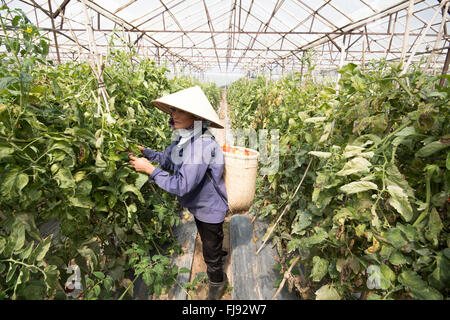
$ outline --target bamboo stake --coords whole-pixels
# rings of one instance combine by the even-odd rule
[[[410,21],[412,16],[414,4],[414,0],[410,0],[409,2],[408,13],[406,22],[405,33],[403,40],[402,52],[401,57],[401,62],[403,65],[406,54],[406,49],[408,42],[409,37]]]
[[[81,0],[83,5],[83,9],[85,14],[85,20],[86,30],[89,35],[89,46],[91,50],[91,53],[94,57],[94,61],[97,68],[97,72],[95,71],[95,67],[91,65],[91,69],[92,68],[97,78],[98,86],[98,98],[103,97],[105,104],[107,114],[109,115],[108,120],[111,121],[109,104],[108,101],[108,95],[105,88],[103,78],[103,69],[104,67],[101,60],[101,56],[98,52],[96,44],[92,26],[89,19],[87,8],[85,0]]]
[[[56,32],[55,30],[55,26],[52,9],[51,2],[51,0],[48,0],[48,4],[50,12],[51,26],[52,24],[54,38],[56,50],[58,62],[58,64],[61,64],[61,61],[59,49]]]
[[[442,72],[442,75],[446,75],[448,71],[448,67],[450,60],[450,48],[448,49],[447,50],[446,58],[445,60]],[[446,81],[446,80],[444,77],[440,79],[440,83],[438,84],[443,87]]]
[[[400,74],[400,76],[406,73],[407,70],[412,61],[412,60],[416,53],[418,48],[421,44],[422,43],[425,36],[428,32],[433,22],[444,5],[444,4],[448,3],[448,0],[446,1],[442,1],[439,7],[435,12],[433,16],[429,22],[425,30],[422,34],[419,40],[415,46],[404,68]]]
[[[447,2],[447,3],[443,12],[443,15],[438,36],[434,46],[432,52],[429,57],[426,65],[425,70],[429,70],[428,69],[431,63],[433,63],[433,59],[436,51],[442,38],[444,28],[446,21],[447,16],[447,12],[449,7],[450,2]]]
[[[342,68],[345,60],[345,52],[347,48],[345,40],[345,36],[344,34],[343,44],[341,48],[341,53],[339,66],[338,70]],[[338,73],[338,78],[336,84],[335,89],[338,90],[339,82],[341,75],[342,74]]]
[[[291,205],[289,202],[285,207],[283,211],[272,228],[265,240],[262,244],[260,248],[257,250],[256,255],[260,254],[259,253],[265,245],[266,243],[270,238],[270,237],[274,230],[277,225],[287,210],[288,209],[289,209]],[[306,169],[304,174],[301,180],[294,193],[290,198],[289,200],[291,200],[294,198],[303,182],[309,169],[312,162],[313,158],[311,158]]]
[[[63,12],[61,12],[62,17],[65,22],[69,25],[69,31],[70,31],[73,38],[76,44],[77,49],[78,53],[78,58],[81,58],[82,54],[82,48],[75,33],[74,34],[72,26],[70,22],[65,16]]]
[[[271,300],[275,300],[275,299],[279,294],[283,288],[286,281],[289,277],[293,268],[299,260],[300,258],[300,256],[298,256],[291,264],[289,268],[284,274],[282,282],[280,284],[278,289],[271,299]]]
[[[365,67],[365,40],[363,40],[362,45],[362,65],[361,70],[363,71]]]

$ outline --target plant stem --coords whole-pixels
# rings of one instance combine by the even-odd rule
[[[256,255],[260,252],[270,238],[270,237],[274,230],[277,225],[286,211],[290,208],[291,204],[286,205],[286,206],[274,225],[271,230],[267,237],[259,249],[257,250]],[[311,158],[306,169],[302,178],[294,193],[290,198],[291,201],[294,198],[303,182],[309,169],[313,159],[311,156]]]
[[[431,184],[430,186],[431,179],[431,175],[429,174],[427,174],[426,179],[426,207],[424,211],[417,219],[413,224],[414,227],[418,225],[428,214],[429,209],[430,207],[431,189]]]
[[[366,151],[370,151],[374,149],[380,145],[381,144],[383,144],[393,136],[408,126],[411,122],[411,121],[409,118],[407,121],[394,131],[388,135],[379,142],[375,144]]]
[[[122,300],[123,298],[130,288],[132,286],[139,276],[138,274],[129,286],[128,286],[121,296],[120,296],[118,300]]]

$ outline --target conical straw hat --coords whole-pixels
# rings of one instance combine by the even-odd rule
[[[224,128],[216,112],[199,86],[194,86],[157,99],[152,101],[153,104],[162,111],[170,114],[169,108],[173,107],[192,114],[193,115],[211,122],[211,127],[222,129]]]

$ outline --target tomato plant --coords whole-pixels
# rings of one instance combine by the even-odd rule
[[[0,56],[0,204],[0,297],[14,299],[64,299],[74,288],[64,284],[73,277],[66,269],[75,263],[80,269],[81,292],[74,297],[82,299],[114,299],[131,297],[133,282],[141,275],[151,291],[160,294],[163,288],[173,286],[179,267],[168,263],[171,253],[179,251],[179,245],[170,230],[180,222],[180,208],[175,197],[148,184],[148,176],[135,171],[129,164],[126,151],[139,154],[138,145],[147,146],[155,150],[164,150],[170,142],[171,131],[167,121],[168,116],[151,106],[151,100],[192,84],[194,80],[168,79],[166,68],[160,68],[150,59],[137,59],[129,52],[111,50],[105,63],[104,80],[109,98],[112,122],[98,112],[102,102],[97,97],[98,83],[88,64],[75,62],[56,65],[47,60],[48,40],[31,24],[22,11],[2,7],[0,11],[3,34],[2,43],[8,51]],[[221,91],[211,85],[210,95]],[[57,226],[52,232],[48,232],[48,226]]]
[[[262,75],[253,81],[240,80],[232,84],[227,95],[233,128],[250,127],[257,129],[280,129],[279,170],[273,175],[260,175],[257,180],[257,193],[251,211],[262,217],[267,217],[273,225],[286,205],[288,210],[276,227],[272,241],[277,247],[281,256],[281,268],[284,273],[294,260],[303,266],[289,280],[303,298],[330,299],[361,297],[365,299],[447,299],[450,280],[450,255],[448,229],[449,160],[450,128],[448,120],[449,88],[438,86],[439,78],[427,75],[417,66],[401,77],[401,65],[374,61],[364,72],[355,64],[347,64],[339,70],[341,77],[336,89],[304,78],[298,72],[277,81],[266,80]],[[293,193],[304,174],[305,178],[298,193]]]

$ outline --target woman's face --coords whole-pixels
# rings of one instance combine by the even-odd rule
[[[174,121],[174,129],[184,129],[189,127],[194,124],[194,116],[191,114],[175,108],[170,108],[170,113]]]

